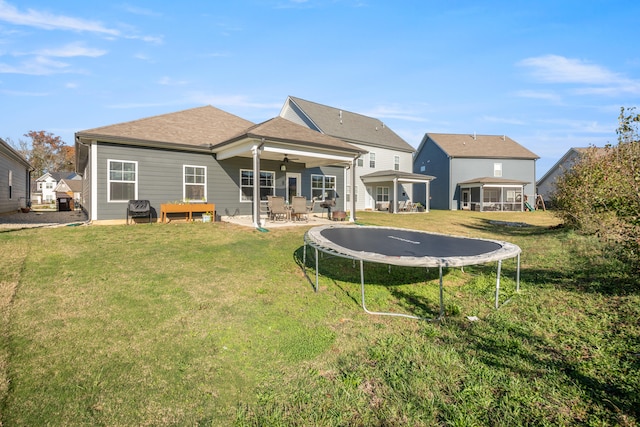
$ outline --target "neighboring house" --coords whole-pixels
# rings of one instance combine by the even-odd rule
[[[30,205],[30,174],[32,167],[22,155],[2,139],[0,139],[0,213],[15,212],[21,208],[25,208]]]
[[[526,198],[532,204],[535,199],[535,162],[539,157],[507,136],[426,133],[414,158],[414,172],[435,176],[431,190],[431,207],[435,209],[467,209],[483,211],[488,210],[523,210]]]
[[[81,206],[81,199],[83,183],[81,177],[77,176],[79,178],[66,179],[62,179],[57,185],[54,190],[56,194],[57,200],[63,194],[68,196],[74,201],[73,206],[76,207]]]
[[[70,171],[63,171],[61,172],[48,172],[37,178],[33,184],[31,198],[37,203],[52,203],[56,201],[56,191],[55,189],[59,182],[64,179],[69,180],[81,180],[80,176],[74,172]]]
[[[214,203],[218,215],[239,210],[241,214],[251,214],[256,227],[260,226],[260,211],[268,195],[289,195],[292,190],[308,199],[332,197],[336,190],[344,186],[344,170],[361,155],[360,149],[343,141],[311,130],[279,117],[256,124],[211,106],[207,106],[76,132],[76,169],[83,177],[82,204],[92,221],[125,219],[128,200],[149,200],[156,217],[160,212],[160,204],[179,200],[185,201]],[[347,209],[343,198],[337,198],[336,209]]]
[[[537,182],[537,192],[542,198],[548,207],[551,203],[551,197],[554,192],[556,187],[555,183],[559,176],[563,175],[566,171],[570,169],[589,148],[570,148]],[[604,152],[605,148],[594,148],[600,151]]]
[[[344,193],[349,202],[353,196],[356,202],[356,210],[372,210],[380,206],[388,206],[390,201],[410,201],[416,196],[413,191],[413,184],[417,182],[425,183],[427,187],[431,177],[412,174],[414,148],[396,134],[381,121],[367,116],[289,96],[281,110],[280,116],[295,123],[305,126],[315,131],[338,138],[361,149],[363,154],[356,162],[354,181],[347,175]]]

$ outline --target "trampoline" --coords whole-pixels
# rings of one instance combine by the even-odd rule
[[[368,311],[365,303],[364,262],[369,262],[400,266],[421,267],[439,267],[439,291],[440,313],[438,319],[444,317],[443,288],[443,268],[482,264],[498,261],[495,296],[495,309],[499,308],[500,280],[502,261],[506,259],[517,258],[516,285],[516,292],[519,292],[520,272],[520,257],[521,249],[516,245],[502,241],[447,235],[421,231],[389,227],[336,225],[326,225],[309,229],[304,235],[303,264],[304,275],[308,277],[306,271],[307,245],[315,250],[315,291],[318,292],[319,268],[319,252],[360,262],[362,308],[369,314],[407,317],[417,319],[432,320],[410,314]]]

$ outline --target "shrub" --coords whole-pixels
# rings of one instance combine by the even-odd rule
[[[585,151],[579,160],[557,180],[555,193],[552,198],[560,216],[568,227],[572,227],[584,233],[597,235],[603,242],[611,246],[613,253],[624,260],[634,269],[640,269],[640,139],[638,129],[640,122],[640,115],[634,112],[635,108],[622,109],[619,117],[618,142],[616,146],[608,145],[604,148],[591,147]]]

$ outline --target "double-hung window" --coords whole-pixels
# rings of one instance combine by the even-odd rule
[[[138,189],[137,174],[138,163],[135,161],[108,160],[108,202],[126,201],[137,198]]]
[[[494,177],[502,177],[502,163],[494,163]]]
[[[400,156],[396,155],[394,157],[394,170],[399,171],[400,169]]]
[[[240,202],[249,202],[253,201],[253,191],[254,177],[253,170],[240,170]],[[269,171],[260,171],[260,201],[266,201],[268,195],[275,195],[275,172]]]
[[[318,200],[333,199],[335,198],[336,180],[336,176],[322,175],[311,175],[311,193],[312,197]]]
[[[376,201],[379,202],[389,202],[389,187],[376,187]]]
[[[207,190],[206,185],[207,180],[206,177],[206,167],[202,166],[184,165],[183,170],[183,196],[184,200],[197,200],[206,201]]]
[[[369,155],[369,167],[373,169],[376,167],[376,155],[374,152],[370,152]]]

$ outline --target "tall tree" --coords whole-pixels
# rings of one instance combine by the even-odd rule
[[[73,169],[73,162],[69,160],[73,158],[74,148],[65,145],[61,138],[49,132],[43,131],[30,131],[24,135],[31,139],[31,149],[27,157],[27,159],[34,168],[34,176],[38,177],[48,172]]]

